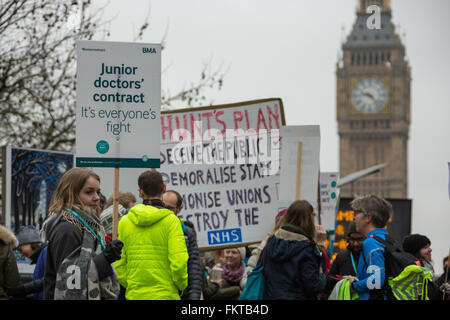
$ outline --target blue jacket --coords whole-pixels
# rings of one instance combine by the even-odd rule
[[[280,299],[285,300],[316,300],[320,292],[324,290],[326,283],[326,279],[325,275],[322,271],[323,255],[319,247],[313,242],[311,238],[300,229],[293,226],[288,225],[282,227],[273,235],[268,240],[265,249],[263,258],[265,285],[264,300]]]
[[[47,246],[45,246],[40,252],[39,256],[37,260],[35,269],[33,275],[33,281],[37,280],[42,279],[44,278],[45,264],[46,260]],[[35,299],[38,300],[43,300],[43,290],[35,294]]]
[[[376,229],[368,233],[367,238],[364,240],[362,253],[360,254],[357,271],[357,278],[360,280],[353,283],[353,287],[360,294],[360,300],[369,300],[372,294],[372,300],[376,289],[380,289],[383,287],[385,280],[385,262],[384,255],[385,246],[370,236],[374,235],[386,240],[387,229],[380,228],[381,229]]]

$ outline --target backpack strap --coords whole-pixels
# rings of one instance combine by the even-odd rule
[[[390,251],[396,247],[402,251],[404,251],[402,247],[400,245],[396,245],[396,241],[388,235],[386,236],[386,240],[383,239],[375,235],[370,235],[371,238],[373,238],[384,245],[385,245],[387,250]],[[423,266],[419,258],[414,263],[418,266],[420,267]]]
[[[381,238],[381,237],[374,235],[370,235],[369,237],[374,239],[382,244],[386,247],[394,245],[392,240],[387,234],[386,239],[386,240]]]

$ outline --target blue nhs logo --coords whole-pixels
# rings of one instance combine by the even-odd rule
[[[208,232],[208,241],[209,245],[227,244],[230,243],[241,243],[242,241],[241,229],[240,228],[236,228],[234,229],[216,230]]]

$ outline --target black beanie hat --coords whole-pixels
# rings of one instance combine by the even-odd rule
[[[403,241],[403,250],[412,254],[415,255],[423,248],[429,244],[431,244],[431,242],[428,237],[418,234],[413,234],[405,237]]]

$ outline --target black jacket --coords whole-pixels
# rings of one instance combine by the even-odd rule
[[[350,275],[357,277],[357,275],[353,267],[353,266],[350,254],[351,252],[349,248],[339,252],[333,262],[329,271],[327,275],[327,285],[325,291],[327,297],[331,292],[338,281],[335,277],[337,275],[341,276]],[[359,259],[359,254],[352,253],[356,269],[357,268]]]
[[[181,297],[182,300],[200,300],[202,291],[202,286],[203,282],[202,277],[202,270],[200,262],[200,257],[197,243],[194,231],[194,225],[186,220],[182,225],[189,257],[188,262],[188,284],[187,288],[183,291],[183,295]]]
[[[287,300],[314,300],[318,299],[318,294],[325,289],[326,282],[326,278],[323,272],[324,257],[322,252],[310,237],[299,228],[288,225],[281,228],[272,236],[268,240],[266,247],[266,252],[263,263],[264,267],[265,287],[264,300],[272,300],[276,299]]]
[[[74,250],[80,250],[83,239],[83,232],[78,227],[73,224],[68,222],[62,218],[56,219],[60,214],[55,216],[56,222],[48,223],[44,228],[48,241],[47,255],[45,267],[44,286],[44,300],[53,300],[54,296],[56,277],[59,267],[66,257],[68,257]],[[100,280],[112,273],[112,268],[110,264],[105,261],[98,259],[94,259],[99,275]]]

